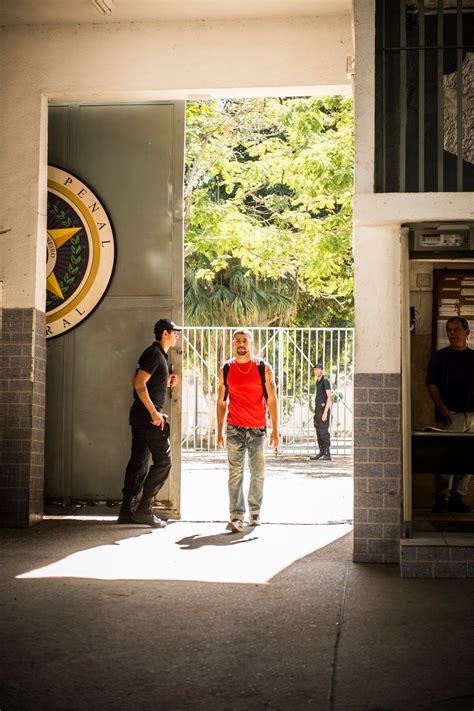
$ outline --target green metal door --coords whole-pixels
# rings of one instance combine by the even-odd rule
[[[46,449],[45,496],[61,500],[116,500],[121,498],[124,471],[129,455],[130,440],[128,413],[132,397],[131,380],[139,354],[153,341],[153,325],[159,317],[170,317],[180,324],[183,313],[183,240],[182,199],[184,159],[184,102],[114,105],[51,105],[49,112],[49,163],[64,169],[87,184],[104,205],[113,226],[116,251],[114,272],[105,295],[93,312],[73,329],[47,341]],[[181,409],[180,388],[176,388],[168,405],[172,430],[173,469],[170,478],[159,494],[160,506],[174,516],[180,516],[180,463]],[[169,355],[175,373],[181,373],[181,354],[179,349]]]

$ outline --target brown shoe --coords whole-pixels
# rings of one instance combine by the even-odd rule
[[[230,530],[232,532],[238,532],[242,530],[243,528],[243,521],[239,519],[234,519],[229,522],[229,523],[226,530]]]

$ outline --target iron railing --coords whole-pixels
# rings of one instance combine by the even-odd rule
[[[352,454],[352,391],[354,352],[354,333],[352,328],[261,328],[252,328],[254,343],[254,353],[268,361],[273,369],[277,387],[280,415],[281,453],[311,455],[315,450],[315,433],[313,422],[315,383],[312,365],[316,362],[322,362],[326,376],[330,379],[334,395],[331,423],[332,453]],[[216,409],[219,369],[226,360],[232,357],[232,334],[234,327],[186,327],[183,332],[183,369],[182,446],[184,451],[210,451],[216,449]]]
[[[470,0],[376,0],[375,192],[423,192],[474,191],[474,143],[472,135],[472,78],[474,67],[474,6]]]

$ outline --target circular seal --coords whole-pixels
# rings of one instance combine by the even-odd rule
[[[96,307],[104,295],[112,275],[115,258],[115,242],[111,223],[103,204],[88,186],[71,173],[53,166],[48,166],[47,229],[46,271],[47,275],[46,294],[46,337],[52,338],[67,332],[83,321]]]

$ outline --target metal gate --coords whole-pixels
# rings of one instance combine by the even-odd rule
[[[324,374],[330,379],[334,396],[331,423],[331,449],[334,454],[352,455],[353,407],[352,390],[354,354],[354,330],[350,328],[252,328],[254,340],[254,354],[266,359],[272,366],[277,387],[280,414],[281,452],[287,454],[311,455],[315,449],[315,433],[313,422],[315,383],[312,364],[319,362],[324,365]],[[235,329],[230,327],[186,327],[183,333],[183,361],[182,446],[184,451],[210,451],[216,449],[216,407],[219,369],[225,361],[232,356],[232,334]]]
[[[137,358],[153,338],[153,327],[158,315],[179,321],[182,310],[182,198],[185,106],[183,101],[134,104],[72,104],[49,107],[49,163],[62,167],[83,179],[103,200],[114,226],[117,248],[115,271],[106,296],[92,314],[74,330],[48,342],[47,363],[45,496],[61,500],[96,500],[121,498],[124,467],[129,457],[130,438],[128,416],[132,393],[130,384]],[[169,407],[172,420],[173,470],[160,495],[173,516],[179,516],[180,496],[180,403],[176,395]],[[176,371],[181,367],[174,353]]]

